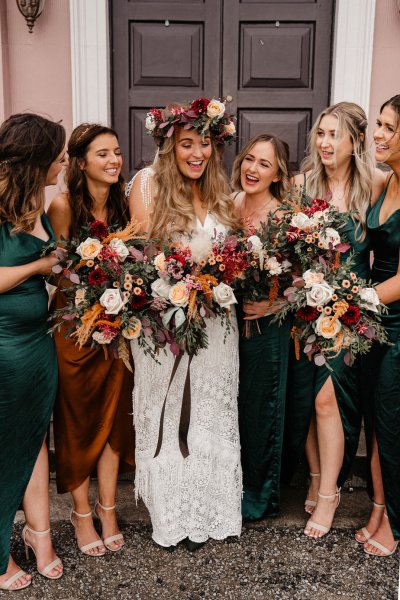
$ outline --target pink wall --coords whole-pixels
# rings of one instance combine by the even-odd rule
[[[15,112],[24,111],[38,112],[56,120],[62,119],[69,133],[72,127],[70,38],[69,15],[69,0],[48,0],[45,4],[44,11],[37,21],[32,34],[29,33],[25,20],[18,10],[15,0],[2,0],[3,7],[0,14],[2,25],[1,47],[3,63],[8,75],[2,79],[4,87],[1,95],[3,99],[3,118]]]
[[[376,0],[376,7],[374,40],[369,118],[371,125],[373,125],[379,113],[379,109],[383,102],[395,95],[400,93],[400,4],[398,0]]]

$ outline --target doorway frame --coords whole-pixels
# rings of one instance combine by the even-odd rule
[[[110,38],[109,23],[109,0],[70,0],[71,63],[72,81],[72,109],[74,127],[83,122],[96,122],[111,125],[111,68],[109,42]],[[368,117],[370,98],[376,0],[335,0],[335,19],[330,98],[331,104],[344,100],[352,101],[362,105]]]

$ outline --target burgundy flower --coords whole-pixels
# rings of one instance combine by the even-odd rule
[[[108,229],[105,223],[101,221],[97,220],[96,220],[91,223],[90,228],[90,234],[95,237],[99,238],[100,240],[105,238],[108,234]]]
[[[309,210],[311,215],[319,211],[324,211],[328,209],[330,205],[328,204],[330,203],[325,200],[316,198],[312,200],[312,204]]]
[[[108,281],[108,277],[106,273],[100,268],[97,268],[90,272],[88,276],[88,283],[93,286],[101,286],[104,282]]]
[[[207,107],[210,101],[206,98],[198,98],[191,103],[190,109],[199,115],[204,113],[207,111]]]
[[[151,114],[157,122],[161,122],[162,120],[163,119],[161,110],[157,108],[152,108],[149,112],[149,114]]]
[[[360,309],[355,305],[350,305],[347,310],[345,314],[341,317],[341,321],[346,325],[353,325],[357,323],[359,321],[360,317]]]
[[[177,254],[174,254],[166,258],[167,263],[168,262],[174,260],[181,263],[182,267],[186,265],[186,261],[185,258]]]
[[[299,308],[296,313],[297,316],[301,319],[306,322],[310,322],[315,320],[319,317],[320,313],[318,311],[315,307],[308,306],[304,306],[306,307]]]
[[[142,290],[141,294],[137,295],[133,295],[131,300],[130,305],[133,310],[139,310],[144,307],[147,303],[147,297],[146,293]]]

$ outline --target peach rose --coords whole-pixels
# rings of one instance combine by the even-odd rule
[[[220,100],[212,99],[209,103],[207,107],[207,113],[208,117],[213,118],[220,118],[224,115],[225,111],[225,106],[222,102],[218,101]]]
[[[154,259],[154,264],[155,268],[159,271],[164,271],[166,270],[166,266],[165,255],[162,251],[161,253],[157,255]]]
[[[333,317],[329,316],[321,315],[316,322],[315,326],[315,330],[318,335],[320,335],[326,339],[330,339],[335,338],[340,331],[342,327],[341,322],[337,319],[333,320]]]
[[[133,339],[137,339],[140,335],[142,327],[141,322],[138,318],[134,317],[132,317],[122,330],[122,336],[127,339],[131,340]]]
[[[76,250],[77,254],[79,254],[83,260],[86,260],[96,258],[101,251],[103,247],[101,243],[98,239],[88,237],[88,238],[79,245]]]
[[[186,286],[185,282],[179,282],[173,285],[169,291],[169,300],[174,306],[183,307],[187,305],[189,298],[189,293]]]

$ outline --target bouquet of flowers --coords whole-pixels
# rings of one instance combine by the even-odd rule
[[[304,343],[304,352],[313,358],[318,367],[324,364],[329,368],[329,360],[336,357],[345,349],[344,358],[345,363],[351,365],[358,354],[364,354],[368,352],[374,340],[383,343],[387,343],[386,331],[380,322],[380,314],[385,310],[374,288],[358,277],[352,270],[352,261],[351,256],[334,270],[323,260],[304,272],[301,277],[294,277],[293,285],[283,292],[288,302],[274,318],[281,320],[291,311],[295,314],[292,335],[295,342],[296,354],[299,359],[300,341]]]
[[[208,344],[206,328],[206,319],[219,317],[226,330],[230,331],[230,307],[237,302],[230,284],[247,266],[246,256],[236,250],[237,242],[235,236],[220,236],[211,241],[207,234],[200,234],[168,244],[154,258],[154,264],[158,275],[151,285],[153,300],[152,305],[157,305],[164,327],[168,328],[176,344],[170,349],[176,354],[182,350],[195,355],[200,348],[206,348]]]
[[[302,272],[313,266],[320,257],[334,268],[339,267],[340,255],[350,249],[344,234],[340,230],[352,216],[350,212],[340,212],[326,200],[311,198],[302,192],[288,196],[287,200],[282,203],[281,208],[283,215],[281,224],[277,234],[279,245],[287,250],[294,263],[299,264]]]
[[[292,280],[291,273],[292,264],[288,258],[289,253],[285,247],[285,244],[281,244],[278,235],[280,223],[270,214],[267,221],[263,223],[257,231],[253,226],[246,225],[250,235],[245,236],[242,231],[239,237],[239,244],[243,253],[247,255],[248,267],[233,283],[234,290],[245,300],[257,302],[261,300],[268,300],[270,307]],[[250,337],[255,333],[260,333],[258,320],[245,322],[244,333],[245,337]],[[256,331],[252,330],[254,324]]]

